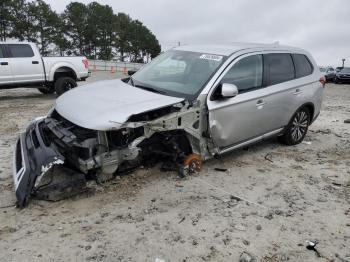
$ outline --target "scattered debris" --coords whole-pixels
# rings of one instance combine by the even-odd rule
[[[243,244],[248,246],[249,244],[250,246],[250,242],[247,240],[245,239],[241,242],[243,242]]]
[[[345,118],[344,123],[350,123],[350,119],[346,119]]]
[[[215,171],[225,172],[229,170],[225,168],[214,168]]]
[[[179,193],[183,192],[183,187],[176,187],[176,193]]]
[[[238,196],[230,195],[230,199],[232,200],[241,201],[244,200],[239,197]]]
[[[342,185],[341,183],[333,182],[332,183],[333,185],[341,187],[339,186],[343,186]]]
[[[311,145],[313,143],[310,141],[302,141],[303,144]]]
[[[182,223],[185,219],[185,217],[181,217],[183,218],[178,222],[178,224]]]
[[[155,262],[165,262],[165,260],[163,259],[157,258],[156,257]]]
[[[262,231],[262,226],[260,224],[256,226],[256,229],[260,231],[261,229]]]
[[[238,225],[240,224],[236,225],[233,227],[237,230],[241,231],[245,231],[248,229],[243,225]]]
[[[321,256],[319,252],[316,248],[316,246],[318,243],[318,241],[312,241],[306,240],[307,245],[306,246],[307,249],[310,250],[315,251],[315,252],[318,257],[322,257]]]
[[[253,256],[246,252],[244,252],[240,255],[239,262],[256,262],[256,260]]]
[[[270,158],[272,158],[272,154],[271,153],[267,153],[264,158],[264,159],[269,161],[273,163],[273,160]]]

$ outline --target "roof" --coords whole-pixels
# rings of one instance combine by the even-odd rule
[[[231,43],[233,44],[225,45],[185,45],[174,48],[175,50],[188,51],[205,53],[221,55],[228,56],[235,52],[245,49],[256,49],[260,50],[267,49],[286,50],[303,51],[303,50],[295,47],[285,46],[279,45],[278,43],[274,44],[269,44],[249,43]]]

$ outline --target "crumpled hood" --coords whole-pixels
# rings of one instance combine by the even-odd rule
[[[85,128],[97,130],[108,130],[118,128],[127,121],[130,116],[141,113],[164,107],[184,101],[183,98],[172,97],[152,92],[128,85],[119,79],[111,80],[97,82],[72,89],[59,97],[56,101],[55,108],[58,113],[71,122]]]

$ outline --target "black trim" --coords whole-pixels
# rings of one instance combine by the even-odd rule
[[[289,55],[290,55],[292,62],[294,70],[294,79],[298,78],[296,76],[296,67],[293,56],[295,54],[290,53]]]
[[[2,55],[0,58],[0,59],[5,58],[6,58],[4,54],[5,54],[5,52],[3,48],[3,44],[0,44],[0,48]]]

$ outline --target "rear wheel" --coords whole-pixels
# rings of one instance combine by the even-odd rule
[[[292,145],[299,144],[304,138],[307,132],[311,119],[310,111],[305,107],[303,107],[296,112],[292,118],[286,129],[284,133],[280,138],[281,142],[288,145]]]
[[[60,77],[62,78],[58,78],[55,83],[55,90],[57,95],[59,96],[68,91],[72,89],[77,86],[77,84],[75,80],[73,78],[69,77]]]

